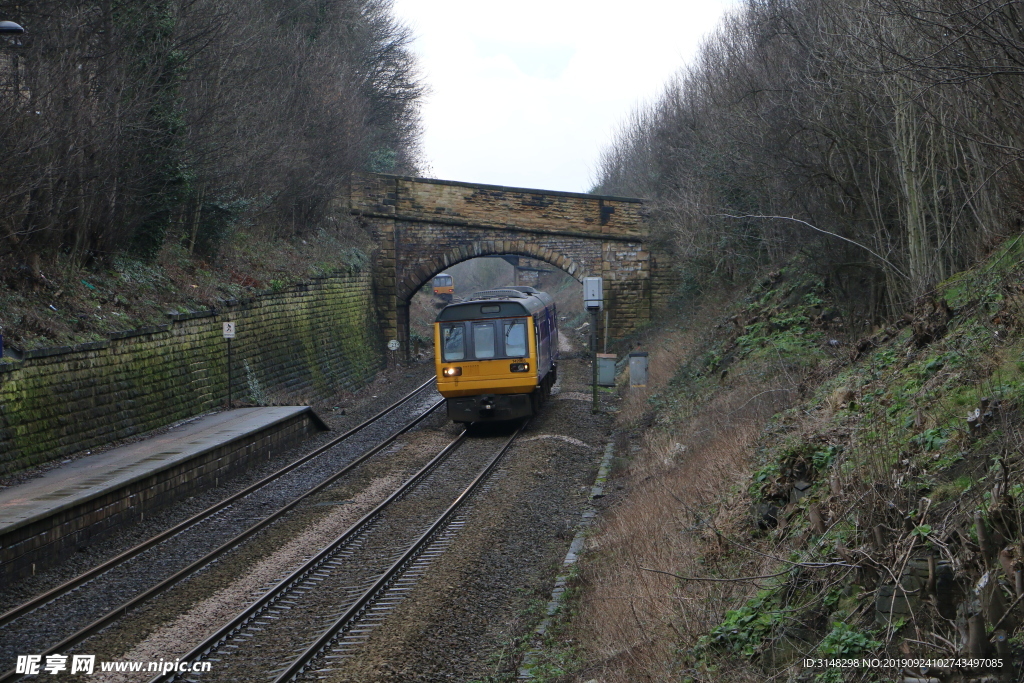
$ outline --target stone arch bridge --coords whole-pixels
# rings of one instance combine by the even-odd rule
[[[456,263],[480,256],[518,255],[549,262],[580,281],[586,276],[604,277],[606,316],[601,316],[599,334],[617,340],[651,319],[652,311],[664,303],[671,287],[666,259],[651,248],[642,200],[577,193],[516,188],[480,184],[378,174],[354,174],[348,203],[351,213],[370,223],[379,248],[374,257],[374,278],[379,319],[386,338],[399,340],[408,356],[409,317],[408,306],[413,294],[437,274]]]

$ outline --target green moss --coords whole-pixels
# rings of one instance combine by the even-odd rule
[[[27,364],[4,374],[0,389],[0,434],[0,471],[8,473],[118,438],[142,432],[221,406],[227,391],[226,349],[217,318],[202,318],[175,324],[174,330],[114,341],[107,349],[30,360]],[[248,359],[257,377],[274,372],[280,384],[265,384],[268,392],[284,391],[284,381],[295,380],[312,388],[307,399],[362,385],[382,364],[379,333],[374,322],[374,303],[369,272],[324,279],[320,286],[296,296],[271,295],[234,311],[232,317],[239,321],[239,335],[234,344],[235,369],[232,391],[241,397],[246,380],[241,361]],[[77,396],[82,387],[88,387],[88,395]]]
[[[962,493],[970,489],[973,483],[970,477],[965,475],[959,477],[953,481],[947,482],[934,488],[931,495],[934,504],[936,504],[959,497]]]

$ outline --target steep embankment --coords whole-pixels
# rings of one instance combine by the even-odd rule
[[[368,262],[369,236],[343,216],[331,226],[313,231],[307,238],[278,236],[273,229],[250,226],[239,227],[222,246],[216,258],[190,253],[180,241],[168,240],[152,261],[122,254],[95,260],[86,268],[70,255],[60,253],[36,265],[34,270],[11,255],[0,255],[0,321],[7,358],[20,358],[25,351],[107,340],[109,334],[149,326],[166,324],[168,313],[185,314],[221,307],[224,300],[251,298],[261,293],[280,292],[301,280],[364,269]]]
[[[604,513],[574,583],[572,607],[549,637],[550,680],[760,681],[771,675],[800,680],[887,680],[905,675],[900,668],[804,668],[804,657],[1013,657],[1019,654],[1017,627],[1024,617],[1019,502],[1022,491],[1021,407],[1024,402],[1024,294],[1023,239],[1017,237],[977,268],[954,276],[917,304],[913,314],[864,336],[851,334],[842,309],[832,306],[826,286],[795,264],[731,299],[725,295],[639,341],[650,349],[654,384],[642,393],[626,393],[619,419],[621,460],[615,493],[604,500]],[[957,681],[963,672],[930,670],[927,675]]]

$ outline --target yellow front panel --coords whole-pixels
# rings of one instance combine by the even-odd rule
[[[440,324],[434,323],[435,369],[438,390],[445,398],[451,398],[484,394],[507,394],[530,393],[536,388],[537,375],[536,341],[533,326],[527,325],[529,350],[530,356],[525,361],[530,363],[529,371],[521,373],[510,372],[510,365],[519,359],[477,360],[468,360],[448,362],[442,362],[442,352]],[[442,375],[444,367],[460,367],[463,375],[448,378]]]

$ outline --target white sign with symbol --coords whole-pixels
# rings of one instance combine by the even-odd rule
[[[223,337],[226,339],[231,339],[235,338],[235,322],[223,322]]]
[[[397,351],[400,346],[400,341],[393,339],[388,342],[387,347],[390,351]]]
[[[599,310],[603,308],[603,278],[599,277],[585,277],[583,280],[583,287],[585,307],[589,310]]]

